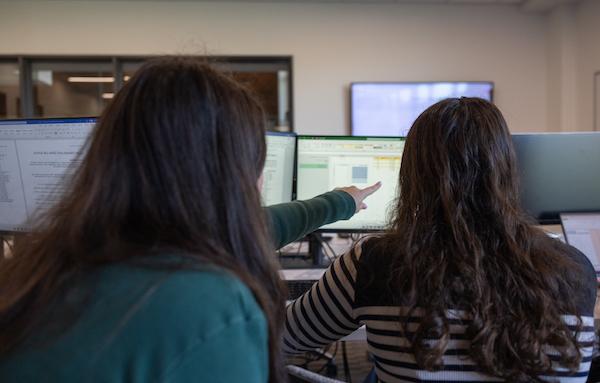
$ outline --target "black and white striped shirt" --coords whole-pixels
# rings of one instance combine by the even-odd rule
[[[284,352],[296,353],[322,347],[351,333],[365,324],[369,351],[373,355],[378,380],[385,382],[481,382],[504,381],[499,378],[482,373],[469,355],[470,342],[465,333],[465,329],[469,322],[467,314],[459,310],[451,310],[447,312],[450,328],[450,340],[443,358],[444,365],[441,371],[432,372],[419,368],[407,339],[402,335],[399,318],[407,313],[406,308],[392,305],[381,290],[365,287],[364,280],[370,280],[370,286],[375,278],[385,283],[379,274],[386,265],[380,261],[359,261],[365,245],[357,245],[354,249],[337,259],[324,275],[310,290],[287,307],[287,312],[284,336]],[[589,274],[581,277],[589,281],[589,291],[583,291],[578,315],[582,318],[584,327],[578,336],[582,346],[582,361],[577,372],[572,373],[556,364],[553,376],[539,376],[546,382],[585,382],[589,372],[594,342],[594,327],[593,312],[596,294],[596,284],[593,267],[585,257],[573,248],[573,255]],[[409,318],[407,332],[417,328],[420,322],[420,313],[418,309]],[[564,321],[570,325],[576,325],[576,315],[564,315]],[[546,353],[552,358],[554,353],[549,349]]]

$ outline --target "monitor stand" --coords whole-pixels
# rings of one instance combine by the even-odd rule
[[[325,259],[323,251],[323,243],[332,239],[328,237],[324,237],[319,233],[312,233],[307,236],[309,241],[309,253],[313,263],[313,266],[324,267],[329,266],[325,263]]]

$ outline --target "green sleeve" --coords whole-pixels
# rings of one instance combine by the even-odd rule
[[[356,210],[355,202],[351,195],[343,191],[340,190],[329,192],[308,200],[302,201],[296,201],[270,206],[265,208],[270,225],[272,239],[276,249],[278,249],[292,242],[301,238],[322,226],[330,223],[351,218],[354,214]]]
[[[268,342],[267,327],[263,314],[252,317],[244,318],[238,318],[234,321],[200,339],[173,363],[166,375],[159,381],[169,383],[197,382],[228,383],[235,382],[264,383],[268,382],[269,373],[268,358]]]

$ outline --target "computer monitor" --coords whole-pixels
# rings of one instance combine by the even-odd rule
[[[512,137],[517,156],[521,187],[521,202],[523,207],[536,219],[541,223],[560,223],[559,214],[563,212],[575,212],[600,211],[600,132],[582,132],[578,133],[539,133],[513,134]]]
[[[321,230],[339,232],[347,231],[364,232],[381,230],[385,228],[389,209],[396,199],[400,165],[405,139],[400,137],[319,136],[298,136],[297,177],[297,200],[308,199],[338,187],[355,185],[361,189],[382,180],[382,188],[364,201],[369,207],[348,220],[340,221],[322,227]]]
[[[567,243],[581,251],[590,261],[593,265],[598,276],[600,269],[600,212],[594,213],[561,213],[560,216],[563,229]]]
[[[76,119],[29,119],[0,121],[0,231],[9,232],[22,232],[31,231],[33,217],[47,209],[60,199],[64,192],[67,181],[79,164],[77,160],[95,123],[95,118],[78,118]]]
[[[351,129],[353,135],[362,136],[407,136],[409,130],[415,120],[426,108],[443,99],[454,97],[477,97],[492,101],[493,93],[493,83],[489,82],[398,82],[364,83],[352,83],[350,87],[351,111]]]
[[[294,176],[294,169],[296,146],[296,135],[292,133],[268,132],[266,137],[267,145],[267,155],[263,175],[264,178],[262,192],[263,204],[266,206],[292,201]]]

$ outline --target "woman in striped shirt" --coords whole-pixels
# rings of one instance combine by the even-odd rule
[[[446,99],[427,109],[413,124],[405,146],[399,180],[400,192],[388,231],[380,236],[367,238],[337,260],[311,290],[288,306],[283,346],[290,354],[319,347],[339,339],[365,324],[370,353],[374,356],[377,378],[385,382],[477,382],[498,381],[521,382],[585,382],[589,371],[593,342],[593,311],[596,294],[596,277],[590,262],[577,250],[549,237],[534,225],[519,205],[516,161],[509,131],[499,110],[489,102],[475,98]]]

